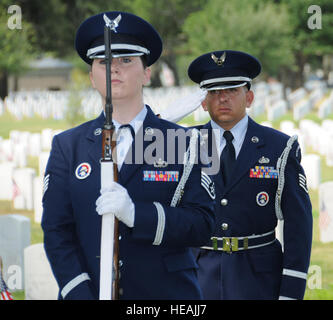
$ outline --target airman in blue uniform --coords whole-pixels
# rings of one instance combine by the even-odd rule
[[[120,275],[119,294],[121,299],[201,299],[202,295],[196,274],[197,266],[190,247],[204,245],[209,239],[214,228],[214,190],[207,188],[207,176],[203,176],[200,163],[192,161],[184,162],[184,153],[189,160],[193,159],[193,148],[198,140],[195,131],[185,137],[185,149],[179,148],[180,137],[175,137],[173,148],[167,139],[167,134],[184,128],[156,117],[149,106],[143,104],[142,87],[149,81],[151,65],[159,58],[162,50],[162,42],[156,30],[146,21],[130,13],[113,11],[105,13],[113,23],[111,47],[113,57],[111,66],[113,118],[119,139],[117,147],[118,179],[109,190],[101,190],[100,161],[102,150],[102,129],[105,119],[104,112],[96,119],[61,133],[54,137],[44,180],[43,211],[42,226],[44,233],[45,250],[60,290],[59,299],[98,299],[100,271],[101,216],[112,211],[120,222],[119,259]],[[103,33],[104,27],[103,13],[84,20],[76,33],[76,49],[83,60],[92,65],[90,76],[92,85],[101,95],[105,103],[105,69]]]
[[[251,105],[254,95],[251,89],[251,81],[261,72],[261,65],[256,58],[243,52],[225,50],[210,52],[199,57],[192,62],[188,70],[189,77],[203,89],[208,91],[206,99],[202,103],[204,110],[209,112],[212,121],[198,127],[207,141],[209,155],[220,163],[220,170],[213,175],[216,191],[216,226],[213,235],[208,243],[197,250],[197,261],[199,265],[199,279],[205,299],[302,299],[304,295],[310,258],[312,238],[312,210],[306,183],[306,177],[301,164],[301,152],[296,136],[290,137],[276,130],[258,124],[247,115],[246,111]],[[276,238],[275,231],[279,219],[283,228],[284,249]]]

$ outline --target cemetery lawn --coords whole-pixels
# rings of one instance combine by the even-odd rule
[[[21,120],[17,120],[14,116],[7,112],[0,116],[0,136],[4,139],[9,139],[9,133],[11,130],[28,131],[34,133],[40,133],[44,129],[49,128],[55,130],[59,129],[62,130],[69,128],[68,124],[65,120],[43,119],[37,116],[30,118],[26,117]]]

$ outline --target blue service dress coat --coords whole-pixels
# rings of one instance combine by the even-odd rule
[[[216,227],[214,233],[214,237],[244,237],[255,235],[269,234],[264,237],[248,240],[248,246],[265,243],[271,243],[265,246],[229,253],[217,250],[201,249],[197,250],[197,261],[199,265],[199,279],[205,299],[302,299],[305,291],[307,274],[310,258],[312,238],[312,208],[307,189],[304,171],[300,164],[301,154],[297,140],[293,144],[285,165],[284,176],[281,172],[278,180],[275,172],[277,161],[285,149],[289,137],[281,132],[258,124],[249,117],[248,122],[248,127],[245,138],[232,173],[232,181],[229,185],[225,186],[222,178],[223,172],[219,171],[217,175],[211,176],[215,183],[216,197]],[[284,227],[283,229],[284,249],[283,253],[280,243],[272,232],[277,226],[277,218],[275,204],[279,178],[284,180],[284,185],[281,201]],[[215,147],[215,140],[212,136],[212,128],[210,122],[204,125],[196,127],[203,133],[208,133],[208,146],[210,157]],[[208,241],[205,247],[213,247],[212,241]],[[222,247],[222,241],[218,241],[218,247]],[[239,246],[244,245],[244,241],[240,240]]]
[[[183,195],[177,207],[171,207],[170,203],[183,171],[183,164],[169,162],[163,169],[145,159],[141,164],[123,164],[119,173],[118,182],[126,188],[135,205],[135,217],[134,228],[129,228],[119,221],[120,245],[120,299],[201,299],[202,295],[196,275],[197,265],[190,247],[204,245],[211,236],[215,224],[214,211],[214,202],[211,196],[201,184],[201,166],[195,163],[185,186]],[[98,299],[100,267],[101,218],[97,213],[95,203],[100,194],[100,165],[102,137],[100,133],[105,119],[103,112],[98,118],[62,133],[54,137],[50,156],[45,173],[45,192],[43,196],[43,214],[42,221],[45,249],[60,290],[59,299]],[[143,150],[152,150],[156,138],[146,137],[159,129],[166,139],[167,130],[176,130],[182,127],[156,117],[147,105],[147,114],[142,127],[136,135],[133,144],[142,142]],[[176,151],[164,140],[164,162]],[[158,170],[164,177],[164,181],[155,181],[146,174],[151,171],[157,175]],[[167,172],[173,172],[172,178],[165,178]],[[77,175],[79,166],[84,179]],[[179,173],[179,177],[174,179],[175,173]]]

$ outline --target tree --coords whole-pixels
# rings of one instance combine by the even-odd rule
[[[32,58],[34,53],[33,44],[35,40],[33,29],[29,23],[20,21],[20,14],[14,10],[8,13],[8,7],[2,4],[0,7],[0,48],[1,46],[0,55],[0,96],[2,99],[6,97],[8,93],[7,79],[9,74],[13,74],[16,75],[25,70],[28,61]]]
[[[293,61],[293,57],[291,49],[290,26],[288,22],[289,17],[285,5],[277,5],[271,2],[259,0],[252,1],[240,0],[227,1],[225,0],[210,0],[202,11],[191,14],[185,22],[183,30],[187,40],[184,46],[187,50],[188,54],[184,59],[187,65],[194,58],[210,51],[227,49],[243,51],[247,52],[259,58],[263,66],[263,73],[267,75],[278,75],[281,67],[285,65],[290,65]]]
[[[66,0],[28,0],[17,0],[16,3],[21,6],[25,17],[34,26],[38,40],[37,46],[40,51],[45,52],[53,52],[57,57],[62,57],[74,54],[74,42],[76,30],[83,21],[83,20],[92,15],[105,11],[118,10],[122,10],[128,7],[129,0],[113,0],[111,3],[104,0],[95,0],[93,1],[79,0],[70,1]]]
[[[156,1],[150,0],[131,0],[131,7],[130,12],[140,16],[150,22],[155,27],[162,37],[163,43],[163,52],[161,58],[154,66],[155,70],[152,81],[152,86],[160,86],[158,75],[162,62],[165,62],[174,73],[176,85],[180,84],[179,83],[178,68],[177,59],[184,54],[184,50],[183,46],[184,40],[184,35],[182,32],[182,28],[185,21],[190,14],[203,8],[207,0],[160,0]]]
[[[282,0],[281,3],[287,6],[289,14],[289,19],[288,24],[292,25],[292,40],[291,47],[294,57],[295,64],[294,68],[289,70],[287,78],[291,87],[296,88],[304,85],[304,68],[306,63],[315,64],[319,59],[322,60],[324,56],[328,54],[332,55],[333,23],[333,2],[329,0],[319,0],[315,1],[315,7],[312,0],[302,0],[294,1]]]

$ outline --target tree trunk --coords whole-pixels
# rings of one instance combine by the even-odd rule
[[[153,88],[161,87],[162,86],[161,81],[159,76],[161,71],[161,62],[159,61],[153,65],[152,69],[150,85]]]
[[[326,54],[328,55],[324,55],[322,59],[322,66],[324,73],[323,79],[325,80],[327,84],[329,84],[328,82],[329,78],[329,74],[333,68],[333,55],[331,54]]]
[[[296,78],[295,79],[295,87],[292,89],[296,89],[304,86],[305,79],[304,78],[304,68],[306,61],[306,59],[302,52],[297,52],[295,61],[296,59],[297,70],[295,74]]]
[[[174,76],[175,82],[175,86],[179,86],[179,76],[177,70],[176,60],[176,56],[172,54],[169,55],[164,57],[163,59],[168,66],[172,71]]]
[[[283,86],[283,98],[287,103],[288,110],[292,109],[291,108],[291,107],[288,100],[287,93],[287,88],[290,88],[291,86],[290,80],[289,71],[286,67],[282,67],[279,74],[278,79],[282,84]]]
[[[2,71],[0,74],[0,97],[3,101],[5,98],[8,94],[8,75],[7,71]]]

